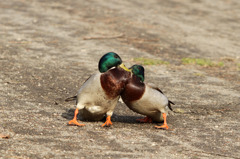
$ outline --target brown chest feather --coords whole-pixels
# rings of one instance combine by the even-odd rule
[[[126,104],[129,103],[131,103],[133,101],[139,100],[143,95],[145,91],[145,84],[141,82],[140,82],[139,78],[134,75],[133,76],[131,79],[130,78],[122,94],[121,95],[121,96],[123,100]]]
[[[101,84],[102,87],[105,92],[110,99],[111,99],[115,98],[121,94],[126,84],[126,83],[130,76],[130,72],[128,72],[124,70],[121,68],[117,67],[117,68],[112,69],[108,71],[107,72],[102,74],[100,78]]]

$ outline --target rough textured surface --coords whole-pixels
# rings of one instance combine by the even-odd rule
[[[130,1],[90,1],[60,0],[56,1],[36,0],[12,0],[0,2],[0,111],[0,135],[10,135],[9,139],[0,139],[0,157],[7,158],[149,158],[240,158],[240,126],[239,122],[240,98],[240,47],[239,43],[240,35],[240,0],[221,0],[217,1],[201,0],[150,0],[146,2],[134,0]],[[84,122],[86,127],[79,127],[67,126],[67,122],[73,117],[74,109],[74,102],[66,103],[65,98],[75,95],[81,84],[92,74],[97,71],[98,60],[105,53],[113,50],[121,56],[127,66],[134,65],[134,58],[139,57],[158,59],[169,62],[169,65],[146,65],[146,82],[153,83],[159,86],[169,99],[177,104],[173,107],[176,113],[171,113],[168,118],[168,123],[170,127],[168,131],[153,129],[157,123],[140,124],[135,121],[141,116],[131,111],[123,104],[119,102],[113,117],[113,126],[109,128],[99,127],[104,122]],[[225,66],[206,67],[198,65],[182,65],[182,58],[188,57],[210,59],[217,62],[222,61]]]

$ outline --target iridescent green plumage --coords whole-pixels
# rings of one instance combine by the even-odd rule
[[[139,77],[141,82],[144,82],[144,67],[143,67],[140,65],[134,65],[129,69],[133,71],[131,72],[138,77]]]
[[[99,62],[98,68],[101,73],[105,72],[112,68],[112,67],[120,65],[122,62],[121,58],[115,53],[113,52],[108,52],[110,53],[105,53],[107,54],[103,55]]]

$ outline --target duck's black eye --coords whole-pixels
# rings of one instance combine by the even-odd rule
[[[115,53],[114,58],[118,58],[118,57]]]

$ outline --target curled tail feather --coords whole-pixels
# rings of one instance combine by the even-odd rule
[[[64,100],[67,102],[72,101],[77,99],[77,96],[72,96],[74,97],[70,97]]]
[[[176,104],[174,103],[173,102],[169,100],[168,102],[168,106],[171,111],[173,111],[172,106],[171,108],[171,104],[174,105]]]

